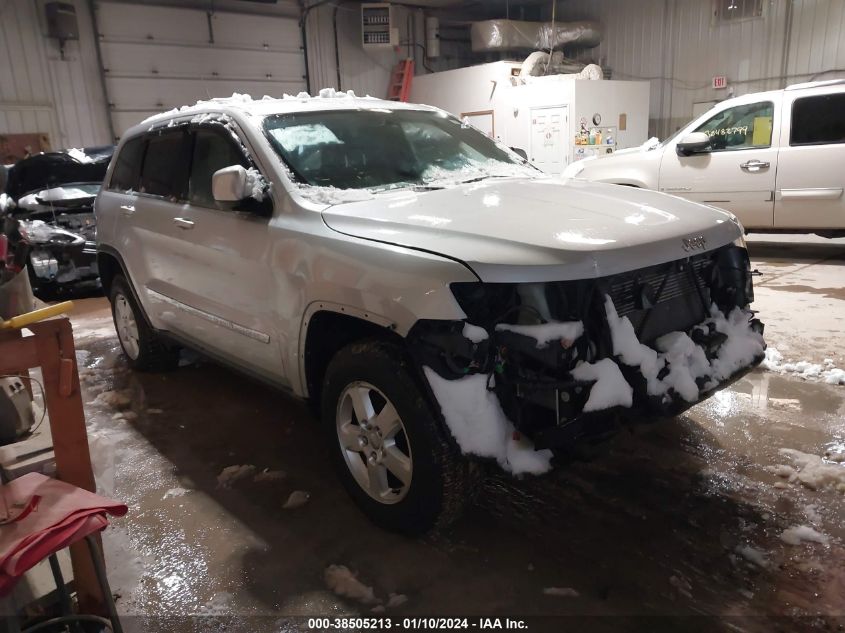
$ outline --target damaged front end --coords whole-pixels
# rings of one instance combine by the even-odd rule
[[[33,290],[40,295],[52,295],[71,290],[98,287],[99,281],[96,257],[96,224],[93,206],[113,152],[112,145],[40,154],[24,159],[10,169],[6,192],[15,202],[10,216],[18,222],[17,229],[29,248],[28,268]]]
[[[488,396],[469,392],[481,384],[475,376],[486,376],[483,387],[494,396],[506,420],[498,424],[516,438],[528,436],[536,449],[570,447],[578,438],[606,431],[606,422],[622,411],[667,415],[676,415],[753,368],[764,357],[763,325],[747,307],[753,300],[750,263],[745,248],[732,244],[707,253],[622,274],[589,280],[518,284],[452,283],[452,291],[467,316],[466,322],[420,321],[409,334],[410,349],[424,370],[449,428],[465,452],[495,458],[507,468],[507,454],[486,454],[466,438],[467,426],[474,428],[474,409],[490,417]],[[464,395],[455,387],[463,382],[468,386]]]

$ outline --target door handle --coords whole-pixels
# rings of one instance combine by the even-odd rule
[[[740,164],[740,168],[748,172],[757,172],[770,167],[770,163],[762,161],[756,160],[750,160],[742,164]]]
[[[120,208],[122,211],[124,216],[130,216],[134,214],[135,213],[135,209],[134,205],[121,205]]]
[[[178,227],[184,230],[189,230],[194,228],[194,222],[188,219],[180,217],[176,217],[172,220]]]

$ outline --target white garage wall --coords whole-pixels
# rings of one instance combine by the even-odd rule
[[[364,50],[361,43],[361,9],[357,3],[345,3],[340,5],[337,16],[341,74],[341,86],[338,86],[333,27],[333,17],[334,7],[330,4],[319,7],[311,11],[307,20],[307,39],[312,92],[317,92],[320,88],[329,87],[345,90],[354,90],[356,94],[382,98],[386,97],[390,73],[399,60],[408,56],[408,48],[403,46],[398,54],[392,49]],[[395,7],[394,11],[400,31],[400,42],[408,40],[407,17],[410,11],[403,7]]]
[[[0,0],[0,117],[0,134],[25,133],[47,133],[53,149],[108,143],[109,138],[105,107],[99,78],[90,12],[83,0],[63,0],[75,5],[81,40],[65,43],[65,59],[61,60],[57,42],[46,37],[46,22],[42,0]]]
[[[285,93],[296,93],[305,88],[304,67],[298,19],[273,15],[261,15],[144,5],[120,2],[100,2],[96,8],[108,100],[116,134],[120,136],[127,128],[150,115],[202,99],[231,96],[234,92],[245,93],[257,98],[267,95],[280,97]]]
[[[611,68],[615,79],[651,79],[651,133],[664,137],[688,121],[708,103],[730,97],[728,90],[716,90],[711,87],[712,76],[725,74],[735,95],[780,88],[791,83],[845,76],[845,3],[841,0],[764,0],[764,16],[725,24],[716,24],[713,15],[715,3],[711,0],[563,0],[557,6],[558,19],[592,18],[601,21],[605,28],[605,38],[600,47],[579,54],[580,59],[597,61]]]

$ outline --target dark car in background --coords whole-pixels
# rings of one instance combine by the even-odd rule
[[[27,266],[34,292],[41,298],[50,298],[66,292],[100,287],[96,259],[96,225],[93,207],[114,150],[114,146],[102,146],[37,154],[20,161],[9,169],[5,186],[7,216],[17,220],[17,229],[28,244]]]

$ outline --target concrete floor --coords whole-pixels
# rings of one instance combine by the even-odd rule
[[[845,515],[842,491],[813,489],[774,475],[772,467],[792,462],[777,451],[786,447],[814,455],[845,449],[845,388],[758,370],[676,420],[636,424],[599,447],[590,461],[573,462],[540,479],[517,481],[495,473],[488,478],[477,504],[446,534],[415,541],[385,533],[370,525],[343,492],[326,461],[316,423],[305,406],[227,369],[199,360],[168,374],[133,374],[120,357],[105,298],[81,300],[73,319],[80,356],[91,445],[101,490],[130,504],[129,516],[115,521],[104,537],[112,582],[128,631],[307,631],[306,615],[369,614],[371,607],[334,596],[324,585],[323,572],[331,564],[346,565],[385,602],[390,593],[407,595],[407,603],[386,610],[389,617],[445,615],[532,617],[529,630],[808,630],[841,630],[845,622]],[[752,259],[759,270],[756,307],[767,324],[767,340],[790,358],[845,363],[845,292],[842,287],[845,241],[758,237],[751,240]],[[283,478],[264,482],[248,478],[222,489],[216,477],[227,466],[243,464],[286,472]],[[830,542],[789,545],[779,538],[784,529],[805,524],[828,536]],[[294,489],[311,493],[307,505],[288,511],[281,506]],[[96,401],[98,392],[117,389],[129,397],[127,403]],[[578,595],[545,595],[549,587],[573,589]]]

